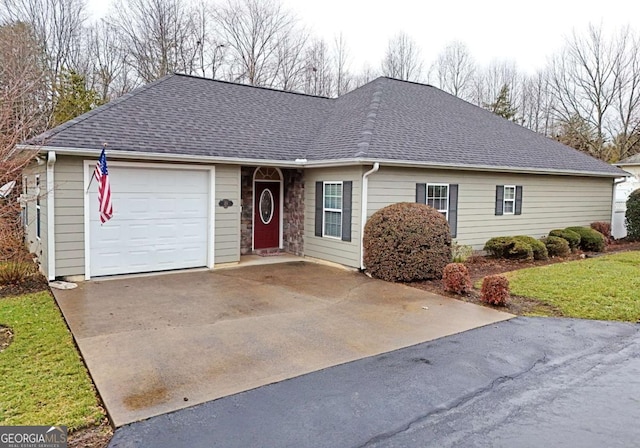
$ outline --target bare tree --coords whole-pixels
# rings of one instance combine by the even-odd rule
[[[553,119],[553,101],[550,94],[549,87],[549,77],[547,71],[540,71],[533,76],[525,77],[523,80],[522,97],[520,103],[520,114],[523,126],[546,136],[552,136],[552,130],[554,126]]]
[[[620,33],[618,50],[621,52],[614,70],[616,86],[615,110],[617,117],[615,121],[617,126],[613,129],[615,152],[613,159],[619,160],[640,152],[640,37],[627,28]]]
[[[376,78],[380,76],[380,72],[367,63],[365,63],[359,72],[353,77],[353,81],[351,86],[351,90],[355,89],[363,85],[368,83]]]
[[[91,73],[93,80],[91,87],[95,89],[103,100],[111,100],[133,89],[137,84],[135,75],[131,73],[131,67],[128,62],[126,51],[121,42],[116,27],[101,19],[88,30],[89,53],[92,64]]]
[[[139,77],[147,83],[173,72],[192,73],[198,48],[198,31],[195,26],[193,12],[180,0],[118,0],[111,16],[108,20],[118,31],[122,36],[124,46],[131,59],[129,63],[133,65]]]
[[[29,24],[37,41],[43,52],[46,63],[46,80],[49,90],[49,98],[40,105],[51,114],[55,97],[55,86],[59,79],[60,75],[64,69],[75,69],[72,64],[78,61],[83,51],[81,36],[86,17],[85,8],[85,0],[0,0],[0,20],[11,22],[23,22]]]
[[[301,31],[296,33],[291,33],[280,40],[277,47],[277,86],[282,89],[288,91],[298,91],[304,89],[304,79],[308,68],[305,53],[308,35]]]
[[[420,59],[420,52],[414,41],[406,34],[402,32],[389,40],[388,47],[382,63],[382,75],[398,79],[412,81],[419,81],[422,70],[422,63]]]
[[[226,4],[218,9],[216,13],[216,20],[226,43],[229,47],[230,69],[234,81],[242,81],[252,85],[263,86],[274,86],[277,81],[279,65],[279,57],[286,53],[283,48],[286,42],[292,43],[297,40],[291,36],[296,32],[296,21],[292,15],[273,0],[229,0]]]
[[[352,76],[349,70],[349,53],[346,42],[342,33],[340,33],[335,39],[334,43],[335,47],[335,54],[334,59],[336,83],[335,82],[336,96],[340,96],[349,91],[352,83]]]
[[[454,41],[448,45],[440,54],[431,68],[430,74],[435,80],[436,86],[458,97],[465,99],[469,98],[471,94],[471,85],[476,69],[476,65],[465,44],[458,41]]]
[[[34,30],[28,23],[14,22],[0,26],[0,186],[13,182],[20,184],[22,170],[31,159],[32,153],[25,151],[15,151],[16,144],[44,130],[47,124],[47,115],[41,107],[48,94],[48,86],[46,82],[46,59]],[[0,259],[5,260],[23,252],[22,227],[19,220],[19,207],[16,199],[20,187],[14,187],[14,193],[8,198],[0,199]]]
[[[555,112],[559,121],[568,123],[577,116],[594,128],[596,139],[590,139],[589,153],[603,159],[607,158],[607,150],[605,144],[608,138],[607,131],[609,111],[614,105],[620,89],[620,83],[617,78],[622,55],[620,42],[607,40],[603,35],[602,28],[590,25],[586,37],[579,36],[575,33],[568,39],[563,50],[552,59],[550,85],[555,104]]]
[[[306,65],[306,74],[305,79],[304,92],[310,94],[324,96],[332,96],[334,90],[335,78],[333,70],[332,63],[328,46],[324,40],[316,40],[307,48]]]

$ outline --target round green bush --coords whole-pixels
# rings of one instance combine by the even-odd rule
[[[516,239],[530,245],[532,249],[534,259],[539,260],[547,260],[549,255],[545,244],[541,241],[533,237],[524,235],[514,236],[515,240]]]
[[[571,250],[577,250],[580,246],[580,242],[581,238],[579,234],[573,231],[566,229],[555,229],[549,232],[549,236],[557,237],[565,239],[568,243]]]
[[[363,239],[364,249],[364,264],[368,272],[374,277],[389,281],[411,281],[442,278],[444,267],[452,261],[451,238],[448,223],[442,214],[427,205],[415,203],[396,203],[379,210],[370,217],[365,226]]]
[[[630,240],[640,240],[640,188],[631,193],[626,203],[625,219],[627,230],[627,235]]]
[[[558,237],[554,236],[549,236],[541,240],[545,245],[547,249],[549,256],[565,257],[569,255],[571,251],[568,241],[563,238]]]
[[[599,232],[589,227],[574,226],[576,227],[569,227],[564,230],[570,230],[575,232],[580,235],[580,249],[587,251],[600,252],[604,251],[605,245],[605,237]]]

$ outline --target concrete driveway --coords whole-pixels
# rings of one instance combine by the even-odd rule
[[[191,272],[87,282],[72,290],[53,292],[73,333],[114,424],[118,426],[347,362],[413,345],[511,318],[509,314],[428,293],[417,289],[371,279],[358,273],[312,263],[296,262],[202,272]]]

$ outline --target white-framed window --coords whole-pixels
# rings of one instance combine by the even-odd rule
[[[35,184],[36,206],[36,237],[39,241],[41,238],[41,210],[40,187],[40,175],[35,175]]]
[[[516,190],[516,185],[505,185],[504,187],[503,208],[503,212],[505,215],[510,214],[515,214]]]
[[[343,185],[341,181],[333,182],[327,181],[323,183],[323,237],[342,238],[342,221]]]
[[[441,213],[448,219],[449,207],[449,184],[432,184],[427,184],[426,199],[426,204],[432,207],[437,210]]]

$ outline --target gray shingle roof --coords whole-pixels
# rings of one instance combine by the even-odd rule
[[[636,154],[632,156],[631,156],[620,161],[615,164],[615,165],[619,166],[640,164],[640,154]]]
[[[170,75],[49,131],[27,143],[48,146],[98,150],[106,140],[111,150],[120,150],[227,158],[287,161],[303,158],[313,161],[328,160],[390,160],[453,166],[477,166],[529,170],[544,170],[621,176],[625,173],[619,169],[499,117],[431,86],[385,78],[379,78],[337,99],[330,99],[180,75]]]

